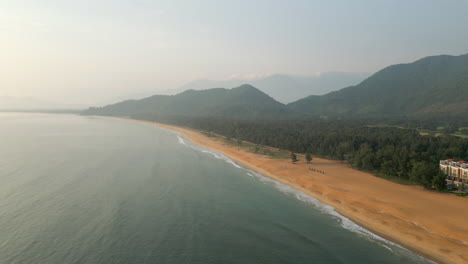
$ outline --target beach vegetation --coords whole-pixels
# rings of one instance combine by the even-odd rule
[[[410,180],[421,183],[424,187],[428,188],[432,188],[433,183],[437,181],[437,177],[435,177],[439,174],[439,170],[437,166],[437,165],[426,163],[428,162],[419,161],[421,162],[415,162],[412,167],[412,169],[409,175]]]
[[[291,152],[291,156],[289,157],[291,157],[291,161],[294,163],[298,161],[297,157],[295,153]]]
[[[258,152],[260,149],[261,148],[257,145],[255,145],[254,149],[254,153],[258,153]]]
[[[446,179],[446,175],[440,170],[438,170],[437,174],[433,177],[432,182],[432,187],[439,191],[445,190],[447,185]]]

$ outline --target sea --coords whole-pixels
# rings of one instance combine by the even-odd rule
[[[334,209],[303,193],[243,167],[220,153],[195,145],[181,135],[151,124],[101,117],[59,114],[0,113],[0,264],[88,264],[150,263],[173,264],[197,263],[204,264],[237,264],[374,263],[433,263],[400,246],[370,232],[337,213]]]

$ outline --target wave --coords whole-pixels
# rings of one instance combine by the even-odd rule
[[[187,144],[184,140],[180,135],[177,135],[178,139],[178,141],[180,144],[187,145]]]
[[[206,153],[208,153],[214,156],[215,158],[223,160],[232,165],[238,168],[242,168],[241,166],[236,163],[231,159],[227,157],[222,154],[213,151],[207,150],[201,150],[201,152]]]
[[[236,167],[237,168],[243,168],[233,160],[226,156],[218,152],[205,148],[202,147],[198,145],[192,144],[188,144],[184,139],[179,133],[173,132],[177,134],[177,136],[179,144],[185,145],[195,150],[199,151],[203,153],[211,154],[214,157],[218,159],[224,160],[226,162]]]
[[[247,175],[263,183],[272,185],[276,189],[285,194],[293,197],[303,202],[312,206],[323,214],[328,215],[337,220],[341,227],[362,236],[375,242],[387,249],[399,255],[407,257],[418,263],[428,263],[435,264],[436,262],[426,259],[395,243],[392,242],[362,227],[349,219],[335,211],[334,207],[324,204],[317,199],[305,193],[290,186],[277,181],[252,170],[241,166],[235,162],[235,161],[220,153],[194,144],[188,144],[179,133],[175,132],[177,135],[179,143],[198,151],[212,155],[214,158],[223,160],[228,163],[236,167],[245,171]]]

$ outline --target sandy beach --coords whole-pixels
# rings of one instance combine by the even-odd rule
[[[351,168],[348,164],[337,161],[314,158],[311,164],[307,164],[303,156],[298,155],[300,161],[295,164],[286,159],[272,159],[267,156],[255,154],[228,144],[221,140],[211,138],[191,129],[153,123],[159,126],[182,134],[194,143],[217,151],[235,160],[244,166],[304,192],[335,208],[336,211],[375,233],[439,263],[468,263],[468,199],[463,197],[430,191],[417,186],[400,185],[374,176],[368,173]],[[310,170],[311,168],[325,172],[321,173]]]

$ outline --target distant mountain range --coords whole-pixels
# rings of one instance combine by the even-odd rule
[[[438,113],[456,114],[468,113],[468,54],[458,56],[450,56],[446,55],[426,57],[412,63],[393,65],[379,71],[356,86],[352,86],[321,96],[310,96],[288,105],[290,109],[298,112],[319,115],[410,115]]]
[[[310,76],[297,76],[282,74],[276,74],[266,77],[252,80],[242,79],[218,80],[209,80],[203,79],[190,82],[177,89],[166,91],[174,94],[189,90],[203,90],[213,88],[230,88],[239,86],[247,83],[259,89],[281,103],[289,103],[300,99],[310,95],[322,95],[351,85],[355,85],[359,83],[370,75],[369,73],[337,72],[328,72]]]
[[[99,108],[91,108],[83,114],[101,115],[130,116],[135,114],[152,113],[164,115],[221,117],[244,119],[261,118],[280,118],[303,117],[304,115],[379,116],[423,115],[438,113],[444,113],[454,115],[468,114],[468,55],[450,56],[446,55],[427,57],[409,64],[400,64],[387,67],[369,77],[357,85],[346,88],[320,96],[313,95],[286,105],[275,100],[262,91],[250,85],[243,85],[237,88],[229,89],[218,88],[198,91],[192,90],[186,91],[176,95],[157,95],[138,100],[130,100]],[[283,77],[273,76],[269,80]]]
[[[118,116],[131,116],[140,114],[153,113],[162,115],[179,116],[204,117],[222,117],[243,119],[248,118],[264,118],[287,115],[289,111],[286,106],[278,102],[266,94],[250,85],[245,85],[231,89],[217,88],[199,91],[189,90],[176,95],[157,95],[138,100],[129,100],[99,108],[91,108],[82,113],[84,114]]]

